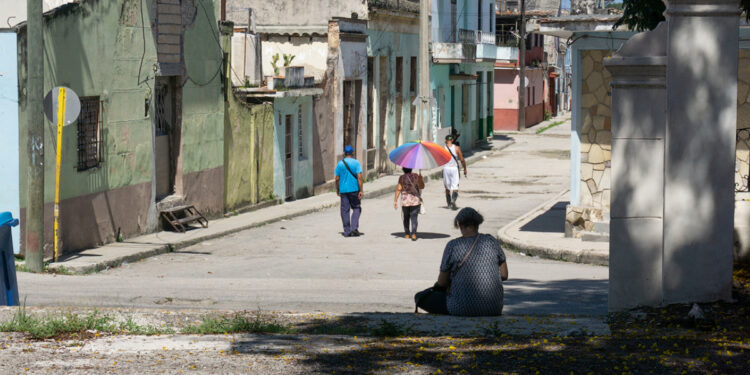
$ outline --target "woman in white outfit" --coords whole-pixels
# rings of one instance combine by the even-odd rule
[[[460,146],[453,144],[453,138],[450,134],[445,137],[445,148],[451,153],[452,157],[448,163],[444,165],[443,174],[447,206],[455,210],[457,209],[456,202],[458,196],[459,176],[458,162],[460,161],[463,168],[465,178],[467,175],[467,170],[466,165]]]

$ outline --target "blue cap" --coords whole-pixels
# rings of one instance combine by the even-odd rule
[[[8,225],[12,227],[18,225],[18,220],[13,218],[11,212],[1,212],[0,215],[0,226],[4,225]]]
[[[353,154],[354,152],[354,148],[350,145],[346,145],[344,149],[344,153],[347,154]]]

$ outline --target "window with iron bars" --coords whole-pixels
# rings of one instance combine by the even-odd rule
[[[82,171],[100,166],[101,156],[100,146],[101,140],[100,136],[101,120],[100,112],[101,106],[100,99],[97,95],[90,97],[80,97],[81,110],[77,125],[77,143],[78,157],[77,170]]]

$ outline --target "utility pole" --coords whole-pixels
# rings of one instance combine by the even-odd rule
[[[43,268],[44,228],[44,139],[43,94],[44,79],[43,64],[43,15],[42,0],[27,0],[27,101],[26,105],[28,140],[27,148],[29,159],[27,178],[27,198],[25,223],[25,265],[31,272],[42,272]]]
[[[525,0],[521,0],[521,15],[519,31],[520,42],[519,49],[519,80],[518,103],[519,108],[518,113],[518,130],[521,131],[525,129],[526,115],[525,117],[526,97],[526,86],[525,82],[526,74],[526,60],[525,56],[526,50],[526,28],[525,5]]]
[[[418,96],[417,123],[421,128],[421,140],[434,141],[431,136],[431,124],[430,117],[431,112],[430,89],[430,63],[431,59],[429,46],[431,33],[430,22],[430,18],[431,0],[420,0],[420,7],[419,36],[419,51]]]

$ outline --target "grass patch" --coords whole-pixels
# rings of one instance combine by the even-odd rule
[[[77,274],[69,270],[63,266],[58,267],[54,269],[49,269],[49,262],[45,262],[43,265],[42,271],[41,273],[53,274],[64,275],[77,275]],[[15,270],[18,272],[26,272],[33,273],[25,264],[15,263]]]
[[[100,314],[97,310],[85,315],[78,315],[70,313],[66,313],[55,316],[50,315],[42,316],[31,315],[26,311],[25,306],[21,306],[10,320],[0,323],[0,331],[25,333],[34,339],[44,339],[65,336],[75,336],[80,337],[90,335],[90,331],[94,331],[110,333],[122,333],[142,335],[152,335],[174,333],[172,327],[160,328],[149,326],[143,326],[136,323],[130,317],[127,321],[118,323],[112,316]]]
[[[283,334],[296,333],[296,329],[292,326],[265,320],[258,316],[252,319],[241,315],[234,315],[229,317],[223,316],[204,316],[200,324],[183,328],[181,333],[194,334],[213,334],[236,333],[270,333]]]
[[[564,123],[564,121],[556,121],[536,131],[536,134],[540,134],[545,131]]]

